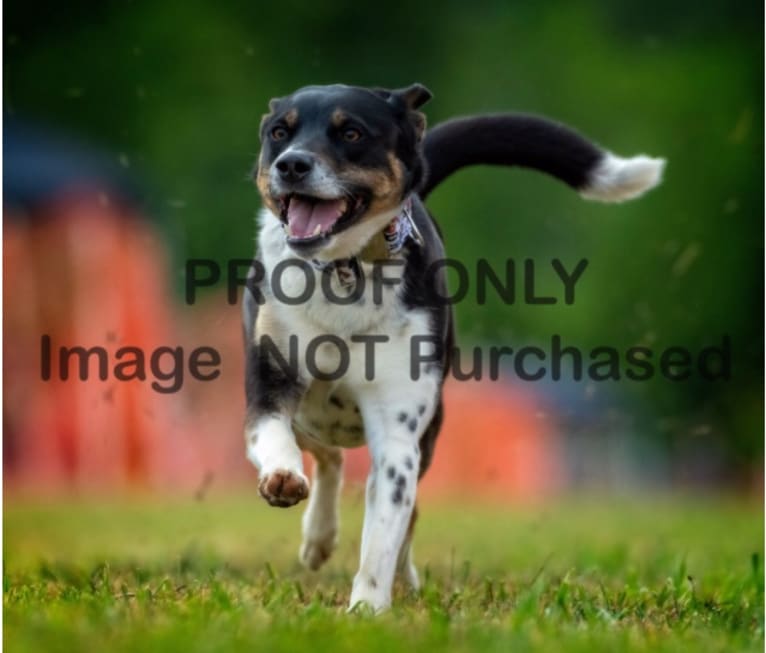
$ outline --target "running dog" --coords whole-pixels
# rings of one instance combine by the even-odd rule
[[[420,585],[411,550],[418,482],[429,467],[443,416],[442,389],[453,341],[453,323],[442,265],[445,253],[438,226],[423,204],[429,193],[455,171],[467,165],[486,164],[529,167],[554,176],[590,199],[617,202],[636,197],[659,183],[665,161],[645,156],[622,158],[601,149],[567,127],[539,117],[511,114],[476,116],[447,121],[428,131],[420,107],[433,96],[422,84],[396,90],[336,85],[303,87],[289,96],[272,100],[260,128],[262,147],[253,175],[263,201],[256,257],[243,304],[246,351],[246,454],[259,471],[259,492],[271,506],[288,507],[309,498],[302,522],[301,561],[316,570],[329,558],[337,542],[338,496],[342,481],[342,448],[367,445],[372,462],[366,486],[360,564],[352,585],[349,609],[362,603],[379,612],[390,606],[393,580],[397,569],[414,589]],[[311,491],[302,463],[302,450],[311,452],[315,460]],[[280,276],[278,297],[268,279]],[[413,365],[413,343],[417,343],[418,361]]]

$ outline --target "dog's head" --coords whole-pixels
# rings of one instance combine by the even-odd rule
[[[284,223],[287,242],[294,251],[305,256],[345,251],[361,245],[374,233],[376,217],[389,215],[411,191],[416,190],[424,174],[420,144],[425,128],[425,116],[416,110],[432,96],[423,85],[415,84],[400,90],[371,89],[341,85],[305,87],[288,96],[271,100],[269,113],[262,118],[260,134],[262,146],[255,173],[256,182],[265,204]]]

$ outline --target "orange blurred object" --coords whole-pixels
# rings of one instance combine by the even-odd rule
[[[50,335],[55,359],[58,346],[101,346],[111,351],[126,343],[147,349],[175,340],[171,306],[165,287],[166,261],[164,246],[153,228],[133,212],[109,201],[103,193],[79,192],[47,205],[33,220],[6,215],[4,223],[4,431],[4,468],[7,484],[46,488],[81,488],[146,484],[157,461],[156,452],[178,424],[174,410],[144,383],[121,383],[109,378],[104,382],[96,376],[96,365],[91,366],[91,378],[81,382],[76,376],[62,382],[55,373],[49,381],[43,380],[41,370],[41,335]]]

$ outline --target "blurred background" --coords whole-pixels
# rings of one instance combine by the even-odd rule
[[[225,261],[253,255],[258,195],[248,176],[259,148],[258,125],[269,99],[305,85],[337,82],[394,87],[422,81],[436,96],[426,108],[430,125],[463,113],[517,111],[543,114],[570,125],[616,153],[661,155],[669,160],[663,185],[633,204],[601,205],[582,201],[570,189],[536,172],[478,167],[455,175],[429,198],[451,255],[471,268],[480,256],[501,270],[507,258],[536,260],[541,293],[558,290],[548,261],[589,259],[574,306],[504,305],[496,296],[480,306],[471,295],[456,308],[460,345],[545,345],[554,333],[586,351],[598,345],[703,348],[731,337],[732,369],[729,381],[558,381],[520,382],[510,372],[496,382],[448,382],[445,425],[424,493],[482,493],[510,500],[526,500],[577,489],[619,492],[672,489],[742,492],[760,496],[763,476],[763,151],[763,3],[555,1],[444,3],[436,7],[394,1],[370,8],[360,3],[144,2],[6,2],[4,10],[4,364],[3,453],[5,489],[12,492],[168,491],[198,497],[242,487],[255,494],[255,472],[245,460],[241,430],[244,413],[239,307],[227,305],[224,281],[206,290],[192,307],[183,302],[184,262],[197,257]],[[143,380],[44,381],[40,377],[40,335],[60,346],[142,347],[213,346],[222,354],[221,377],[208,383],[186,377],[180,393],[158,394]],[[368,463],[364,450],[349,455],[349,484],[361,483]]]

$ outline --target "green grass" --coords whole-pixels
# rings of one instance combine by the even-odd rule
[[[442,503],[422,506],[414,550],[425,588],[414,596],[397,583],[393,610],[381,616],[344,613],[356,561],[361,515],[360,496],[345,497],[341,543],[333,559],[318,574],[302,570],[297,562],[300,510],[273,510],[255,498],[210,498],[202,502],[144,500],[46,505],[6,501],[4,523],[4,643],[7,651],[321,651],[365,653],[407,651],[763,651],[763,507],[727,501],[655,498],[609,504],[605,498],[521,507]]]

